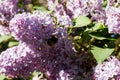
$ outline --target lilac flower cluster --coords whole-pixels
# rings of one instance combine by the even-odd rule
[[[27,78],[27,76],[31,75],[31,74],[34,70],[43,72],[49,80],[63,80],[82,79],[90,77],[93,74],[89,73],[89,75],[86,71],[87,67],[81,67],[86,64],[84,64],[86,60],[87,55],[76,57],[74,53],[74,48],[73,44],[68,38],[67,30],[61,27],[57,26],[54,22],[52,17],[48,14],[41,12],[36,11],[32,13],[34,14],[28,13],[24,13],[15,15],[14,17],[10,22],[10,29],[12,34],[20,43],[18,46],[11,48],[3,52],[2,53],[0,56],[0,66],[1,70],[0,72],[11,78],[21,76],[19,77]]]
[[[79,57],[71,56],[73,57],[66,57],[66,60],[62,62],[62,66],[61,68],[59,63],[55,69],[54,67],[54,72],[56,68],[58,69],[57,70],[56,74],[55,72],[52,73],[48,71],[46,74],[48,76],[48,80],[88,80],[88,79],[92,80],[93,79],[92,76],[93,74],[91,69],[89,69],[90,65],[90,64],[86,62],[91,60],[88,60],[88,54],[87,56],[85,52],[84,54],[86,55],[79,55]]]
[[[19,41],[20,41],[20,44],[25,44],[19,47],[18,45],[16,48],[21,48],[16,50],[13,48],[11,48],[2,53],[1,57],[4,57],[2,58],[0,64],[1,62],[0,68],[4,70],[6,70],[4,71],[0,71],[3,73],[7,76],[10,77],[17,77],[18,75],[25,78],[25,76],[27,77],[33,70],[42,71],[43,73],[47,73],[51,74],[48,76],[52,76],[52,80],[54,75],[55,78],[55,75],[60,71],[58,70],[64,69],[66,68],[68,61],[68,60],[66,61],[67,57],[70,61],[69,57],[74,55],[73,46],[72,42],[68,40],[68,38],[67,31],[64,29],[55,25],[53,22],[52,16],[51,18],[50,15],[36,11],[32,14],[31,13],[27,13],[17,14],[10,22],[10,29],[13,36]],[[27,71],[23,71],[22,70],[26,66],[20,61],[24,61],[27,65],[28,63],[29,65],[29,68],[27,66],[26,70],[28,70],[28,73],[25,72]],[[14,66],[11,65],[9,66],[5,64],[2,63],[7,62],[11,64],[15,62],[16,62]],[[12,60],[15,57],[11,58],[11,57],[13,53],[14,56],[15,52],[18,58],[14,60]],[[32,62],[29,64],[28,59],[29,60],[35,62],[34,61],[37,63],[32,63]],[[7,53],[11,54],[11,55],[7,55],[6,59],[5,60],[4,55],[9,54]],[[15,68],[16,69],[18,70],[18,74],[15,70],[11,70]],[[13,62],[9,62],[9,60],[10,58]],[[21,54],[25,55],[21,58],[21,55]],[[22,71],[22,72],[23,73],[19,73],[19,71]],[[40,68],[36,68],[37,65]],[[28,49],[32,50],[30,51],[30,53]],[[38,56],[34,58],[32,58],[35,56]],[[26,49],[28,50],[26,53]],[[34,65],[35,67],[34,69],[33,66]],[[22,48],[22,51],[20,50]],[[33,68],[32,70],[30,68]],[[28,46],[23,46],[26,45]],[[17,68],[21,67],[18,69]],[[19,53],[20,55],[18,55]],[[30,56],[34,56],[32,57]],[[25,60],[24,58],[25,56]],[[38,62],[36,62],[37,60]],[[11,52],[12,51],[14,52]],[[66,66],[63,66],[64,65]]]
[[[0,17],[1,15],[2,19],[9,20],[15,15],[18,10],[17,3],[20,1],[18,0],[1,0],[0,3]]]
[[[55,29],[54,28],[50,28],[54,26],[55,26],[53,22],[53,19],[49,16],[51,15],[46,14],[46,16],[44,13],[34,12],[33,14],[29,13],[24,13],[15,15],[14,19],[13,17],[12,20],[10,22],[10,26],[9,24],[10,30],[12,34],[15,38],[16,39],[22,42],[29,43],[31,44],[32,41],[34,45],[35,44],[34,42],[38,43],[37,44],[41,42],[42,44],[43,39],[46,40],[50,38],[50,37],[53,33],[54,31],[55,33]]]
[[[5,19],[7,21],[11,20],[11,17],[12,19],[14,15],[18,12],[20,8],[19,8],[18,4],[20,0],[1,0],[0,3],[0,19]],[[24,5],[29,3],[32,1],[30,0],[25,0],[23,1]]]
[[[120,78],[119,79],[120,75],[120,62],[116,57],[112,56],[108,58],[107,61],[103,62],[103,64],[99,65],[96,66],[94,70],[95,70],[94,77],[95,80],[107,80],[112,79],[119,80]]]
[[[106,9],[107,18],[106,25],[108,25],[109,34],[110,33],[120,34],[120,28],[119,30],[120,26],[120,17],[119,19],[120,13],[120,7],[118,8],[110,6]]]
[[[73,23],[70,24],[71,21],[75,18],[76,18],[81,15],[89,16],[90,15],[92,20],[94,20],[98,22],[103,22],[104,24],[106,19],[105,10],[103,10],[102,6],[103,0],[69,0],[65,1],[61,2],[63,1],[58,1],[58,2],[57,6],[53,6],[55,5],[55,0],[48,0],[48,6],[50,10],[54,9],[54,12],[56,19],[57,17],[58,23],[65,23],[61,25],[70,25]],[[68,23],[69,21],[69,24]],[[66,23],[68,24],[65,24]]]
[[[66,13],[64,8],[62,4],[58,4],[55,10],[55,14],[54,14],[57,19],[57,23],[61,25],[63,25],[67,27],[70,26],[72,26],[72,21],[70,17],[71,16],[66,15],[68,14]]]
[[[0,31],[1,29],[0,33],[1,35],[5,34],[9,34],[10,32],[8,29],[8,24],[9,20],[17,13],[18,7],[17,6],[18,0],[1,0],[0,3]],[[6,26],[7,28],[5,28]]]
[[[102,4],[103,0],[68,0],[66,5],[67,9],[71,12],[72,15],[73,13],[73,17],[71,18],[75,18],[79,16],[80,15],[88,15],[92,12],[97,10],[101,10],[102,8]]]
[[[66,5],[67,9],[68,10],[70,14],[74,14],[72,16],[72,18],[76,18],[80,15],[84,15],[89,16],[90,15],[92,20],[94,20],[98,22],[103,22],[104,23],[106,18],[105,13],[105,12],[102,8],[102,6],[103,0],[68,0]]]
[[[10,33],[8,26],[9,27],[9,22],[14,16],[16,14],[22,9],[19,8],[18,4],[20,0],[2,0],[0,1],[0,28],[1,30],[0,33],[1,35],[4,35],[5,34],[5,35]],[[25,5],[31,2],[31,0],[25,0],[23,1],[24,5]],[[4,30],[2,31],[2,30]],[[6,27],[6,28],[5,28]],[[3,32],[4,31],[4,32]]]
[[[23,77],[26,78],[30,75],[31,75],[34,70],[38,70],[36,69],[39,68],[39,59],[41,58],[37,58],[40,56],[38,55],[36,55],[33,50],[32,50],[24,44],[21,44],[17,46],[16,47],[10,48],[5,51],[1,53],[0,58],[0,73],[5,73],[3,74],[7,75],[7,77],[11,78],[15,78],[19,76],[19,77]]]
[[[120,7],[119,6],[120,0],[108,0],[108,3],[105,10],[107,19],[106,20],[106,24],[108,27],[109,34],[110,33],[120,34],[120,28],[119,30],[120,26],[120,23],[119,25],[120,20],[119,15],[120,17]]]
[[[108,0],[107,3],[106,7],[104,7],[104,10],[102,5],[104,1],[105,0],[66,0],[68,1],[64,0],[64,1],[59,0],[57,5],[56,6],[55,0],[48,0],[48,7],[50,10],[54,10],[54,16],[56,17],[57,21],[57,23],[61,25],[61,24],[66,26],[69,27],[67,26],[72,26],[72,21],[75,17],[76,18],[81,15],[88,16],[92,19],[91,20],[98,22],[101,22],[108,26],[109,32],[110,33],[120,34],[119,23],[120,19],[119,21],[120,8],[119,6],[120,0]]]
[[[66,13],[65,8],[63,5],[64,4],[62,3],[66,1],[60,1],[61,2],[56,5],[55,4],[55,0],[48,0],[48,6],[50,10],[54,10],[54,15],[57,19],[57,24],[64,25],[65,27],[72,26],[72,21],[69,15]]]

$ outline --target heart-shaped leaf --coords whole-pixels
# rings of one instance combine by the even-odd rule
[[[91,51],[98,64],[102,64],[102,62],[110,56],[114,50],[112,47],[112,49],[110,48],[102,48],[94,46],[92,46],[91,49]]]
[[[0,36],[0,43],[1,43],[8,40],[12,38],[12,36],[10,35],[4,35]]]
[[[81,27],[89,25],[91,22],[91,21],[88,17],[84,16],[80,15],[82,16],[80,16],[73,20],[74,24],[75,23],[74,27]]]

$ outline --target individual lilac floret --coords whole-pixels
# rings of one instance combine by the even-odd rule
[[[110,33],[120,34],[120,7],[116,8],[114,7],[109,6],[111,7],[107,7],[106,12],[107,18],[106,25],[108,25],[109,34]]]
[[[31,75],[34,70],[37,70],[40,64],[39,61],[40,58],[38,58],[39,56],[33,52],[30,48],[23,44],[21,44],[18,46],[10,48],[5,51],[1,53],[0,58],[0,73],[4,74],[8,77],[10,78],[14,78],[21,77],[26,78]]]
[[[108,58],[107,61],[103,62],[103,64],[99,65],[96,66],[94,70],[95,74],[94,72],[94,79],[97,80],[108,80],[113,78],[114,79],[119,78],[119,79],[116,80],[119,80],[120,79],[119,76],[120,76],[120,62],[116,57],[112,56]]]
[[[53,20],[50,16],[50,15],[44,13],[34,12],[33,14],[29,13],[24,13],[15,15],[15,16],[10,22],[10,29],[12,34],[15,38],[16,39],[22,42],[30,43],[32,42],[36,42],[36,41],[38,42],[43,40],[41,39],[48,39],[51,34],[52,36],[52,32],[53,33],[55,29],[54,28],[55,24],[54,26]]]

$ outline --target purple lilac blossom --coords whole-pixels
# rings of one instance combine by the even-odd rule
[[[80,15],[85,15],[86,16],[90,15],[92,20],[96,20],[95,21],[104,23],[106,19],[105,11],[102,9],[102,6],[103,0],[68,0],[66,6],[66,7],[70,14],[72,14],[72,18],[76,18]]]
[[[13,17],[17,12],[18,14],[19,8],[18,6],[19,0],[1,0],[0,3],[0,18],[4,19],[8,21],[12,19],[10,18],[14,18]],[[23,5],[29,4],[31,1],[32,0],[24,0],[23,3]]]
[[[12,33],[13,36],[22,43],[24,43],[28,45],[35,53],[39,53],[40,57],[39,56],[40,61],[39,59],[40,66],[39,71],[42,71],[44,73],[48,73],[50,74],[49,77],[52,77],[50,78],[55,79],[57,73],[61,70],[67,68],[68,61],[71,60],[68,58],[74,56],[73,46],[72,42],[68,39],[67,29],[66,31],[64,28],[57,26],[53,23],[53,21],[52,16],[51,18],[49,14],[42,13],[37,11],[32,14],[30,13],[24,13],[16,15],[10,22],[10,29]],[[35,51],[37,50],[38,52]]]
[[[50,80],[52,80],[56,79],[56,77],[60,70],[62,70],[66,68],[67,68],[68,65],[71,60],[70,57],[74,56],[73,46],[72,42],[67,39],[68,38],[67,35],[66,31],[62,28],[57,28],[55,34],[54,32],[54,36],[58,37],[57,38],[57,42],[56,42],[52,44],[48,44],[47,42],[47,45],[45,40],[44,42],[44,46],[40,46],[41,48],[40,52],[41,58],[41,67],[45,68],[43,70],[43,71],[45,74],[49,74],[48,77]],[[52,42],[51,38],[50,41]]]
[[[54,12],[54,15],[57,19],[57,24],[62,25],[66,27],[68,27],[72,25],[72,21],[69,15],[67,15],[66,11],[62,3],[63,3],[64,2],[66,1],[58,1],[61,2],[61,3],[58,3],[55,7],[55,0],[47,0],[48,2],[48,7],[51,11],[53,8]],[[51,7],[51,5],[52,5],[52,6]]]
[[[89,15],[90,12],[95,10],[99,10],[102,9],[102,4],[103,0],[68,0],[66,6],[69,11],[73,14],[73,18],[75,18],[79,16],[80,15]]]
[[[40,56],[40,61],[39,59],[40,66],[39,71],[41,71],[46,75],[49,80],[54,80],[61,76],[59,73],[63,70],[67,73],[71,75],[70,78],[74,78],[79,75],[78,79],[80,77],[79,73],[83,74],[81,73],[85,72],[80,68],[81,63],[76,61],[81,61],[81,58],[77,58],[76,60],[75,55],[73,49],[73,45],[71,41],[68,40],[68,36],[67,32],[64,28],[60,27],[54,25],[51,18],[47,16],[46,18],[45,13],[43,17],[42,13],[39,13],[39,16],[38,13],[39,12],[36,12],[32,14],[25,13],[21,14],[17,15],[18,16],[20,15],[20,17],[16,17],[15,16],[13,21],[11,21],[12,25],[11,24],[12,32],[17,36],[12,35],[16,38],[22,42],[27,44],[28,45],[30,44],[32,46],[37,49]],[[37,37],[37,40],[35,40],[35,44],[36,42],[38,43],[35,45],[31,43],[34,43],[34,38],[28,38],[24,37],[27,34],[31,35],[29,36],[33,36]],[[30,26],[30,29],[28,26],[32,24],[29,23],[33,22],[36,22],[37,26],[34,23],[33,25],[35,26]],[[34,35],[36,34],[36,30],[34,30],[34,27],[37,28],[38,32],[37,33],[39,36]],[[17,20],[20,21],[22,21],[22,24],[17,22]],[[21,39],[18,35],[21,34]],[[28,22],[26,23],[26,21],[31,21],[32,22]],[[52,43],[49,43],[53,41],[56,41]],[[29,42],[27,41],[33,41],[31,42],[27,43]],[[37,48],[36,48],[37,44],[38,46]],[[26,25],[28,23],[30,24]],[[42,25],[41,25],[42,23],[44,24]],[[43,26],[45,24],[47,25]],[[80,63],[80,65],[77,64]],[[21,31],[24,31],[24,33],[23,32]],[[35,15],[36,13],[37,15]],[[17,23],[17,27],[16,25]],[[13,25],[14,27],[12,27]],[[32,47],[31,49],[33,49]],[[15,26],[14,25],[15,23]]]
[[[9,28],[4,27],[0,25],[0,35],[6,35],[10,34]]]
[[[84,76],[87,74],[86,71],[87,67],[85,66],[83,69],[82,65],[83,66],[86,65],[87,61],[86,63],[86,55],[82,55],[78,57],[75,56],[73,48],[74,48],[73,43],[68,39],[68,35],[66,30],[64,28],[57,26],[53,23],[53,21],[52,17],[48,14],[43,13],[35,11],[33,14],[29,13],[24,13],[16,15],[10,22],[10,29],[11,31],[13,36],[22,43],[26,44],[28,46],[24,46],[23,44],[23,50],[25,47],[30,49],[32,52],[29,53],[38,57],[34,58],[37,60],[36,63],[38,63],[36,68],[33,67],[34,70],[43,72],[47,76],[48,80],[53,80],[60,79],[64,80],[65,79],[70,79],[68,80],[76,79],[82,78],[80,79],[86,78],[88,79],[89,74],[88,76]],[[10,73],[12,72],[6,72],[6,75],[9,74],[8,76],[8,77],[12,77],[10,75],[14,75]],[[4,62],[4,59],[2,59],[2,63]],[[20,76],[16,74],[15,77]],[[21,73],[20,77],[21,76],[24,77]],[[31,68],[28,68],[28,72],[29,70]],[[27,59],[27,55],[25,58]],[[10,67],[10,69],[11,69],[10,65],[8,68]],[[1,54],[6,54],[4,53],[3,53]],[[25,62],[27,62],[26,59]],[[17,63],[15,64],[20,64],[18,63]],[[0,67],[5,67],[3,66],[2,66]],[[9,61],[7,60],[6,60],[5,61]],[[30,71],[32,72],[31,69]],[[65,73],[65,77],[64,75]],[[81,77],[83,76],[83,78]],[[19,50],[18,51],[19,53]],[[29,55],[28,56],[29,58]],[[83,74],[84,73],[86,74]]]
[[[67,27],[72,26],[72,22],[71,18],[67,15],[65,10],[64,9],[63,5],[59,4],[58,4],[55,10],[55,14],[54,14],[57,19],[57,23],[59,23],[59,24],[64,26]]]
[[[3,19],[8,20],[9,20],[15,15],[18,10],[17,2],[18,4],[19,0],[1,0],[0,3],[0,15]]]
[[[86,57],[86,52],[85,55],[81,55],[78,57],[73,56],[71,57],[66,57],[66,60],[61,63],[65,63],[61,65],[65,67],[58,69],[57,73],[50,73],[49,70],[46,74],[48,75],[48,80],[92,80],[93,79],[92,76],[93,75],[91,69],[93,68],[89,69],[88,69],[90,66],[87,60],[88,60],[87,55]],[[56,69],[55,67],[54,69]],[[86,70],[87,69],[89,70]]]
[[[57,25],[54,29],[54,26],[52,26],[48,28],[52,29],[50,33],[52,33],[53,34],[48,36],[48,40],[43,39],[49,34],[44,34],[44,31],[48,30],[50,30],[46,28],[45,27],[43,32],[38,34],[41,35],[45,35],[41,37],[41,43],[37,43],[42,45],[39,45],[39,49],[36,48],[36,45],[35,45],[31,43],[28,44],[29,43],[23,41],[21,42],[27,44],[26,48],[28,47],[28,48],[33,51],[33,52],[30,53],[34,55],[38,55],[39,56],[35,57],[35,60],[38,60],[34,62],[38,63],[37,64],[33,63],[38,66],[35,68],[32,66],[33,67],[34,70],[43,72],[46,76],[48,80],[62,80],[66,79],[70,80],[75,79],[75,80],[79,79],[87,79],[91,77],[89,75],[85,76],[82,77],[83,73],[89,74],[87,73],[86,73],[86,69],[89,68],[83,65],[87,65],[86,64],[87,60],[85,53],[83,53],[85,54],[78,57],[75,57],[74,51],[73,50],[73,46],[72,42],[68,40],[68,38],[67,31],[61,27],[57,27]],[[48,43],[49,39],[51,43],[53,41],[55,41],[50,38],[52,38],[52,36],[54,40],[54,36],[57,40],[56,42],[52,44]],[[8,61],[7,57],[5,60],[4,59],[3,57],[1,61],[3,64],[4,62],[5,61]],[[8,76],[8,77],[12,77],[10,76],[9,75],[14,75],[10,73],[12,72],[6,72],[6,75],[9,74]],[[29,44],[36,49],[30,48],[29,48]],[[24,57],[27,59],[28,59],[29,56]],[[29,30],[34,32],[34,30],[33,29]],[[4,67],[7,65],[3,66],[3,65],[0,67]],[[29,71],[30,68],[26,69]],[[20,76],[24,77],[22,74]],[[24,44],[23,47],[22,49],[24,49]],[[20,52],[20,49],[17,51]],[[8,68],[10,67],[10,69],[11,69],[10,65]],[[43,19],[45,18],[43,17],[42,17]],[[22,26],[20,27],[25,27],[23,26]],[[34,41],[35,40],[31,41],[34,42]],[[3,53],[1,54],[6,54],[4,53]],[[25,62],[27,62],[26,59]],[[20,64],[18,63],[17,63],[15,64]],[[87,63],[87,64],[88,66],[89,64]],[[85,67],[81,67],[83,66],[84,66]],[[32,72],[31,69],[30,71]],[[17,74],[16,77],[18,76]],[[8,52],[10,52],[9,50]],[[11,76],[13,77],[15,76]],[[44,23],[44,20],[43,21]],[[31,64],[32,65],[32,62]],[[14,74],[14,71],[13,72]]]
[[[0,31],[1,29],[0,33],[1,35],[5,35],[10,33],[9,28],[8,30],[8,25],[11,18],[18,12],[18,8],[17,4],[19,0],[1,0],[0,3],[0,22],[4,22],[5,20],[5,23],[4,24],[0,23]],[[4,32],[3,33],[3,31],[4,31]]]
[[[44,44],[44,46],[39,46],[42,48],[39,50],[34,50],[30,48],[29,48],[28,44],[26,47],[26,44],[23,44],[16,47],[11,48],[2,53],[1,56],[0,60],[1,66],[0,64],[1,69],[1,73],[3,73],[7,75],[9,77],[16,77],[20,76],[25,78],[26,77],[30,75],[33,71],[34,70],[43,72],[46,76],[48,80],[63,80],[67,79],[69,80],[86,79],[90,79],[91,73],[87,72],[86,74],[86,69],[87,69],[91,66],[87,66],[90,65],[87,63],[88,61],[86,53],[85,52],[83,56],[83,54],[78,57],[75,57],[75,55],[72,49],[73,47],[73,46],[70,41],[68,41],[66,36],[62,36],[66,34],[63,30],[64,29],[59,28],[57,32],[56,33],[57,38],[58,36],[58,41],[53,45]],[[13,62],[15,64],[12,66]],[[29,65],[29,67],[24,65]],[[35,63],[32,63],[33,61]],[[5,64],[8,63],[10,64]],[[21,72],[23,73],[18,73]],[[16,70],[17,68],[17,72]],[[34,45],[33,46],[34,48]],[[17,50],[14,50],[15,49]],[[32,59],[32,62],[31,61]]]
[[[72,18],[76,18],[80,15],[88,15],[89,14],[87,8],[86,9],[87,5],[85,7],[82,0],[68,0],[66,4],[66,7],[69,12],[68,13],[72,14]],[[87,2],[84,0],[84,4],[85,3]]]
[[[59,50],[59,48],[62,49],[64,49],[60,51],[66,50],[70,45],[71,48],[71,42],[69,42],[67,38],[68,38],[67,32],[68,31],[64,29],[55,25],[53,22],[53,18],[48,14],[45,15],[45,13],[37,12],[37,11],[32,14],[28,13],[24,13],[16,15],[10,22],[10,29],[12,34],[15,38],[16,39],[29,45],[29,44],[33,46],[33,45],[40,49],[42,49],[44,53],[44,50],[46,50],[46,48],[51,49],[52,49],[51,45],[53,44],[48,42],[52,41],[51,42],[55,39],[55,43],[54,47]],[[69,47],[68,50],[69,52]],[[54,42],[53,43],[54,45]],[[45,49],[44,48],[45,46]]]
[[[41,58],[37,58],[40,56],[36,54],[35,54],[33,50],[32,50],[24,44],[21,44],[15,47],[10,48],[5,51],[2,52],[0,56],[0,73],[2,73],[6,75],[7,77],[12,78],[17,78],[18,76],[21,77],[26,78],[31,75],[33,71],[38,69],[39,65],[39,59]]]
[[[120,73],[120,62],[115,56],[111,56],[106,60],[108,61],[103,62],[101,65],[97,65],[94,70],[94,79],[97,80],[108,80],[114,78],[112,79],[116,78],[114,79],[119,78],[116,80],[119,80],[120,78],[119,79]]]
[[[117,8],[115,7],[110,6],[106,8],[106,13],[107,17],[106,24],[108,27],[109,33],[111,33],[120,34],[120,28],[119,30],[120,26],[120,17],[119,19],[120,13],[120,7]]]
[[[57,6],[54,6],[55,0],[48,0],[48,6],[50,10],[53,9],[54,9],[54,13],[56,16],[54,17],[57,17],[57,20],[62,22],[63,23],[62,21],[65,21],[67,24],[69,21],[70,24],[70,18],[72,21],[75,17],[76,18],[81,15],[88,16],[90,15],[91,16],[90,18],[95,21],[105,23],[106,17],[105,12],[102,8],[102,6],[103,0],[69,0],[65,1],[61,2],[63,1],[58,1],[58,2]],[[64,25],[66,25],[65,22]],[[60,13],[62,14],[57,14]],[[61,16],[63,17],[58,17]],[[67,20],[68,22],[66,22]]]
[[[49,38],[55,30],[54,27],[55,26],[53,22],[53,20],[50,16],[50,15],[42,13],[34,12],[33,14],[29,13],[24,13],[15,15],[15,16],[10,22],[10,30],[12,34],[15,38],[16,39],[22,42],[30,43],[32,42],[37,42],[35,43],[40,42],[42,43],[42,42],[44,38],[44,40]]]
[[[3,35],[9,34],[10,32],[8,26],[9,28],[9,22],[14,16],[14,15],[18,13],[22,10],[23,12],[23,8],[19,8],[18,4],[20,0],[1,0],[0,2],[0,30],[1,28],[0,34]],[[23,3],[24,6],[30,3],[32,1],[30,0],[24,0]],[[4,22],[4,24],[2,23],[1,22]],[[3,27],[4,27],[4,28],[3,29]],[[4,32],[3,33],[3,31],[4,31]]]
[[[105,23],[106,21],[106,14],[104,10],[96,10],[92,12],[91,13],[91,17],[92,15],[91,19],[97,21],[98,22]]]

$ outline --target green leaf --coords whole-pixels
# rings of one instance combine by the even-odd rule
[[[105,28],[104,24],[100,23],[96,23],[94,27],[93,26],[92,31],[94,31]]]
[[[108,1],[106,0],[104,0],[103,5],[102,3],[103,8],[106,8]]]
[[[58,0],[55,0],[54,5],[51,5],[54,7],[50,10],[48,10],[44,7],[38,6],[34,6],[33,8],[40,11],[44,12],[48,14],[52,13],[55,9],[58,4]]]
[[[23,8],[23,1],[21,0],[19,0],[18,5],[18,7]]]
[[[10,41],[8,45],[8,47],[12,47],[18,45],[20,43],[16,41]]]
[[[31,74],[34,76],[39,74],[43,74],[40,72],[35,71]]]
[[[1,74],[0,75],[0,80],[3,80],[7,77],[5,75]]]
[[[5,42],[3,41],[7,41],[13,37],[10,35],[2,35],[4,36],[0,36],[0,43]]]
[[[96,39],[99,40],[106,40],[104,39],[111,40],[115,40],[117,39],[109,36],[107,35],[109,35],[108,32],[108,28],[102,28],[104,29],[100,29],[92,32],[89,32],[89,36],[91,36],[91,37]]]
[[[92,46],[91,49],[91,51],[98,64],[102,64],[102,62],[110,56],[114,50],[113,48],[102,48],[94,46]]]
[[[49,14],[52,12],[48,10],[44,7],[36,6],[32,7],[35,9],[46,13]]]
[[[89,34],[90,37],[91,35],[91,37],[96,39],[99,40],[106,40],[104,39],[111,40],[117,40],[114,38],[109,38],[101,36],[100,36]]]
[[[96,39],[101,40],[108,39],[108,38],[101,36],[99,36],[90,34],[88,35]]]
[[[90,32],[94,32],[98,30],[106,28],[106,26],[102,23],[98,22],[100,23],[93,23],[90,28],[88,25],[87,28],[84,30]],[[94,25],[93,26],[93,24],[94,24]]]
[[[37,10],[43,11],[47,11],[48,10],[44,7],[36,6],[32,7]]]
[[[88,17],[84,16],[80,15],[82,16],[80,16],[73,20],[74,24],[75,23],[74,27],[81,27],[89,25],[91,22],[91,21]]]

